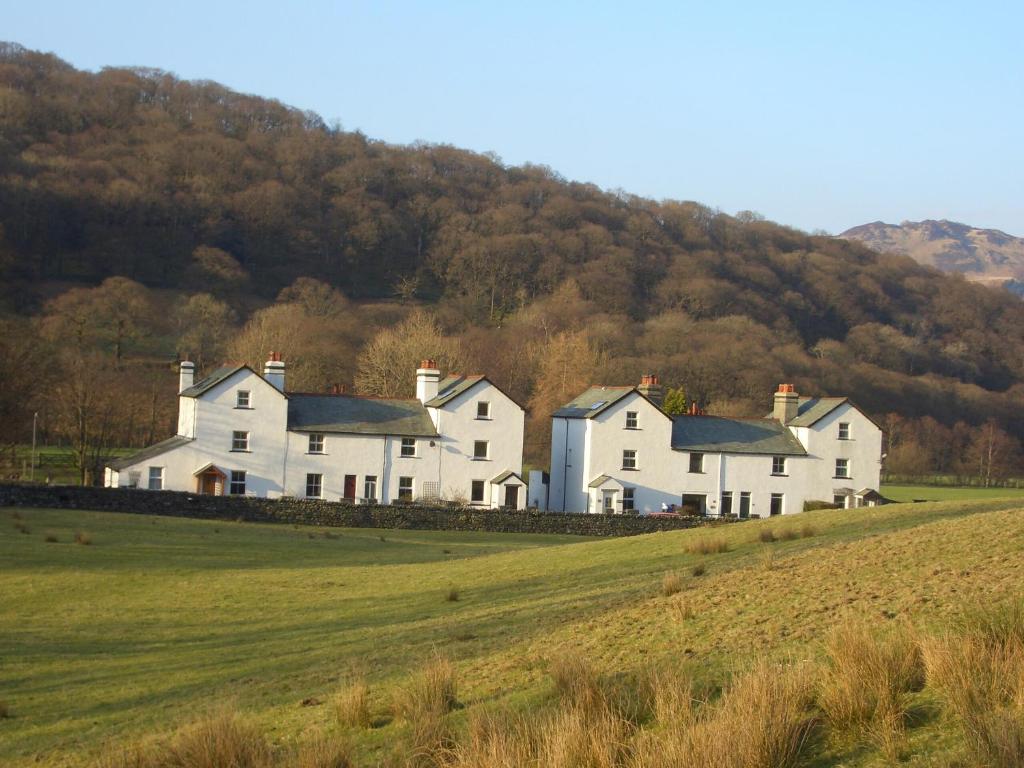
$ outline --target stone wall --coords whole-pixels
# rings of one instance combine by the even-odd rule
[[[0,506],[75,509],[210,519],[222,519],[338,527],[562,534],[602,537],[625,536],[725,523],[697,518],[672,518],[595,514],[570,514],[532,511],[490,510],[455,507],[427,507],[419,505],[364,505],[289,498],[274,500],[251,497],[218,497],[179,492],[19,484],[0,484]]]

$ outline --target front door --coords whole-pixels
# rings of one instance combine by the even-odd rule
[[[519,486],[513,485],[509,485],[505,487],[505,493],[504,506],[509,508],[516,509],[518,508],[518,502]]]
[[[199,476],[198,491],[201,495],[220,495],[223,485],[221,480],[221,476],[217,473],[212,471],[208,471]]]
[[[602,508],[603,512],[610,514],[615,512],[615,490],[603,490],[603,503]]]
[[[354,500],[356,493],[356,483],[357,475],[345,475],[344,482],[344,498],[347,500]]]

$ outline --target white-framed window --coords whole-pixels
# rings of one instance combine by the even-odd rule
[[[689,473],[704,473],[704,453],[690,453],[689,458]]]
[[[238,470],[230,470],[229,495],[244,495],[246,492],[246,471]]]
[[[413,478],[411,477],[399,477],[398,496],[400,500],[412,500],[414,491]]]
[[[772,474],[775,475],[786,476],[786,457],[780,456],[774,456],[772,459]]]
[[[472,503],[483,503],[485,495],[485,481],[481,480],[473,480],[471,483],[471,497],[470,499]]]
[[[416,457],[416,442],[415,438],[402,438],[400,452],[400,457]]]
[[[850,478],[850,463],[849,459],[842,458],[840,459],[836,459],[835,466],[835,478]]]
[[[245,409],[251,408],[251,392],[248,390],[238,390],[236,393],[236,408]]]
[[[490,403],[486,401],[477,401],[477,413],[476,418],[478,419],[487,420],[491,418],[490,411]]]
[[[843,440],[851,440],[850,429],[850,424],[845,422],[840,422],[838,425],[838,439]]]
[[[833,504],[838,506],[844,508],[846,504],[846,496],[837,494],[833,496]]]
[[[489,441],[479,441],[474,441],[474,451],[473,456],[474,460],[487,460],[489,457]]]
[[[323,475],[319,473],[307,473],[306,478],[306,497],[311,498],[320,498],[322,495]]]
[[[377,500],[377,476],[365,476],[364,481],[364,491],[363,498],[369,500]]]
[[[774,516],[783,514],[784,506],[784,494],[778,493],[772,493],[770,499],[770,507],[769,512],[770,516]]]
[[[314,433],[309,435],[308,442],[308,452],[311,454],[324,454],[324,435],[320,433]]]
[[[638,429],[638,412],[634,411],[627,411],[625,414],[625,429]]]
[[[732,503],[733,499],[732,492],[728,491],[723,491],[721,495],[720,511],[720,515],[728,515],[732,514]]]
[[[622,508],[624,512],[635,511],[635,488],[629,487],[625,487],[623,490]]]
[[[149,467],[148,484],[148,490],[163,490],[164,480],[164,467],[153,467]]]
[[[249,431],[233,431],[231,451],[249,451]]]
[[[636,470],[638,465],[637,460],[637,451],[632,449],[623,450],[622,465],[622,469],[631,470]]]

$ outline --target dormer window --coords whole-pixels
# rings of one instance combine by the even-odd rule
[[[490,403],[485,401],[477,401],[477,412],[476,419],[487,420],[491,418],[490,413]]]
[[[850,424],[845,422],[840,422],[838,425],[838,440],[850,440]]]
[[[251,408],[251,393],[247,390],[238,390],[236,393],[236,408],[245,409]]]
[[[627,411],[625,415],[625,429],[638,429],[638,412],[634,411]]]

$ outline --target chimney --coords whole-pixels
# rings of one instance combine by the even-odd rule
[[[797,416],[799,406],[799,396],[796,392],[793,384],[780,384],[778,390],[774,396],[774,402],[773,417],[786,425]]]
[[[659,376],[652,374],[642,375],[640,386],[637,387],[638,391],[654,403],[657,407],[661,408],[663,401],[663,391],[660,385]]]
[[[194,385],[194,380],[195,366],[193,362],[187,361],[180,362],[179,377],[179,394]]]
[[[427,359],[422,361],[416,372],[416,396],[423,404],[437,396],[440,378],[440,371],[437,367],[436,361],[431,359]]]
[[[276,352],[270,352],[269,357],[264,367],[263,376],[265,380],[281,392],[284,392],[285,384],[285,365],[281,358],[281,354]]]

